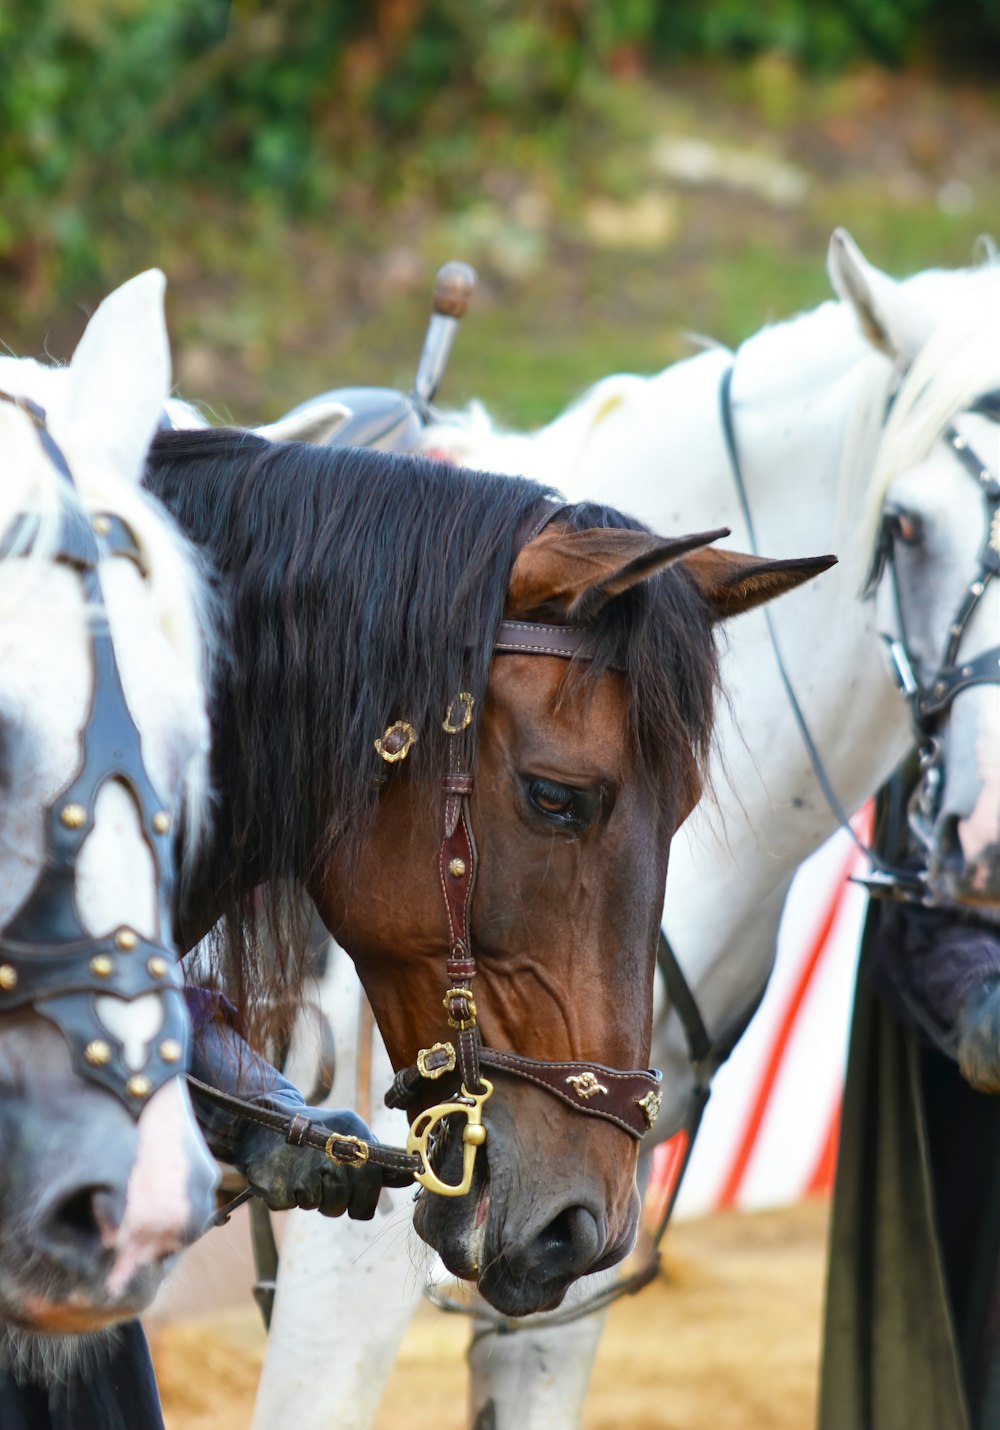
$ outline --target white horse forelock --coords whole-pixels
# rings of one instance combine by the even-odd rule
[[[951,303],[908,370],[890,411],[869,488],[865,530],[873,534],[889,487],[901,474],[925,461],[946,428],[982,394],[1000,389],[1000,265],[993,263],[959,273],[921,275],[903,286],[922,296],[921,288],[934,297],[950,292]]]
[[[119,516],[134,535],[142,558],[154,613],[165,637],[201,693],[208,688],[215,655],[209,588],[195,550],[182,538],[173,521],[156,500],[138,485],[126,481],[73,447],[72,435],[62,433],[61,408],[67,370],[43,365],[32,360],[0,357],[0,390],[34,398],[46,409],[49,428],[64,452],[75,483],[75,492],[68,490],[42,446],[30,420],[12,404],[0,401],[0,448],[5,454],[3,478],[0,482],[0,541],[23,512],[39,517],[27,560],[21,561],[25,580],[11,583],[6,600],[19,601],[50,558],[56,542],[60,506],[75,500],[87,514],[110,513]],[[207,826],[210,805],[207,750],[200,750],[185,771],[185,858],[191,859]],[[15,543],[8,555],[25,555]]]

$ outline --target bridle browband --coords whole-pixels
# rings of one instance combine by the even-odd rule
[[[435,864],[449,933],[444,971],[447,986],[443,1001],[452,1038],[420,1050],[414,1063],[398,1072],[385,1097],[386,1106],[405,1109],[441,1079],[457,1073],[460,1091],[415,1116],[405,1150],[331,1133],[300,1115],[292,1119],[191,1080],[199,1092],[223,1108],[281,1133],[289,1143],[322,1149],[334,1162],[358,1166],[367,1162],[381,1167],[386,1185],[408,1185],[412,1179],[439,1195],[461,1196],[470,1190],[476,1151],[487,1139],[481,1111],[494,1088],[481,1069],[500,1072],[533,1083],[579,1113],[611,1122],[637,1141],[653,1126],[660,1107],[660,1072],[649,1070],[620,1071],[595,1062],[571,1061],[551,1062],[481,1045],[473,983],[477,970],[471,935],[471,908],[478,868],[478,853],[472,827],[470,801],[475,779],[474,696],[461,690],[450,703],[442,727],[449,736],[447,768],[442,778],[442,835]],[[540,655],[587,660],[587,631],[582,627],[504,619],[494,644],[494,655]],[[445,1119],[463,1114],[463,1175],[458,1183],[444,1182],[431,1165]],[[416,737],[407,721],[396,721],[374,745],[381,759],[390,766],[406,759]],[[566,507],[547,501],[541,515],[533,514],[515,534],[512,560]]]
[[[154,1092],[188,1065],[188,1023],[177,949],[172,943],[147,938],[126,924],[94,937],[82,922],[75,900],[77,864],[82,846],[94,828],[96,801],[103,786],[115,780],[127,789],[136,806],[144,838],[154,863],[160,931],[171,929],[174,879],[173,817],[152,784],[142,756],[141,738],[127,705],[105,612],[98,567],[101,561],[117,555],[130,559],[146,574],[135,536],[120,518],[106,514],[89,519],[72,500],[61,505],[59,534],[51,558],[78,573],[85,595],[93,681],[90,709],[80,735],[82,758],[78,773],[45,810],[45,865],[27,901],[0,932],[0,1014],[29,1008],[52,1022],[66,1038],[75,1072],[115,1094],[133,1116],[138,1117]],[[163,1016],[140,1067],[126,1062],[126,1048],[99,1018],[98,999],[110,997],[129,1002],[148,995],[158,996]],[[11,403],[30,420],[68,495],[76,493],[68,462],[46,426],[45,410],[28,398],[0,391],[0,400]],[[23,514],[11,525],[0,554],[28,552],[38,522]]]

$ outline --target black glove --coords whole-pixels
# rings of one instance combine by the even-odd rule
[[[355,1219],[370,1219],[374,1215],[382,1185],[381,1169],[368,1164],[355,1168],[334,1163],[318,1148],[289,1146],[282,1135],[218,1107],[192,1088],[192,1102],[212,1153],[235,1166],[272,1211],[298,1207],[331,1216],[346,1214]],[[298,1089],[266,1060],[257,1054],[231,1026],[217,1018],[194,1032],[191,1073],[203,1082],[288,1117],[300,1114],[332,1131],[375,1141],[363,1121],[351,1111],[308,1107]]]
[[[957,1061],[964,1078],[977,1091],[992,1094],[1000,1093],[1000,979],[994,976],[985,980],[968,995],[960,1010],[956,1025],[958,1037]]]

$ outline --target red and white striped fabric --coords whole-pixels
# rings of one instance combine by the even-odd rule
[[[864,858],[844,833],[838,833],[803,864],[793,883],[781,925],[776,963],[764,1001],[745,1036],[717,1076],[676,1210],[676,1216],[702,1215],[725,1208],[750,1209],[786,1205],[810,1195],[826,1195],[832,1190],[848,1035],[860,934],[866,906],[865,891],[847,879],[864,868]],[[681,1159],[679,1137],[657,1150],[646,1214],[653,1226]],[[854,823],[862,838],[870,838],[871,812],[867,807]]]

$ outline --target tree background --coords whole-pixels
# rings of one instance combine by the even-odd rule
[[[846,222],[874,262],[893,271],[968,262],[978,233],[1000,229],[1000,17],[992,0],[468,0],[4,0],[0,7],[0,339],[18,354],[68,356],[90,309],[118,281],[154,263],[166,270],[178,385],[222,417],[255,422],[333,384],[412,381],[434,269],[449,256],[473,261],[483,280],[443,394],[449,402],[482,395],[510,422],[544,421],[586,383],[612,369],[653,370],[684,354],[688,329],[733,341],[828,294],[822,261],[831,228]]]

